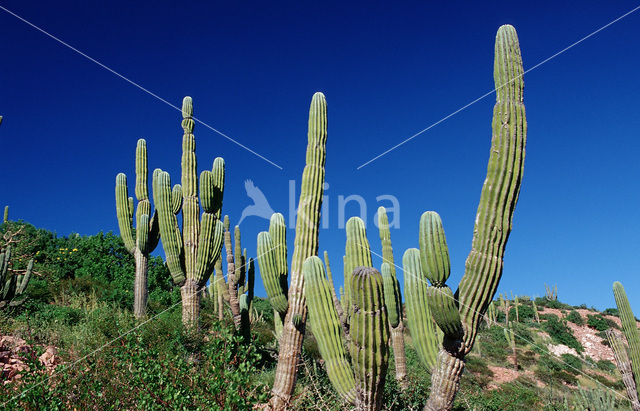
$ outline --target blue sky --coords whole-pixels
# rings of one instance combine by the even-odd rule
[[[251,203],[244,190],[244,180],[251,179],[265,194],[273,208],[288,217],[289,180],[299,181],[303,167],[309,102],[315,90],[324,92],[328,100],[329,124],[326,171],[329,228],[321,231],[320,251],[328,250],[339,286],[345,231],[338,228],[338,197],[357,193],[367,201],[368,235],[374,252],[381,253],[374,219],[378,195],[394,195],[400,203],[400,228],[391,231],[397,264],[406,248],[418,246],[418,221],[422,211],[437,210],[443,219],[452,258],[451,288],[456,289],[471,242],[475,214],[488,158],[493,94],[360,170],[360,165],[492,89],[494,33],[501,24],[513,24],[518,32],[526,70],[638,5],[628,1],[608,2],[586,1],[580,4],[495,2],[479,4],[460,2],[433,5],[426,2],[347,4],[339,2],[306,3],[111,2],[97,5],[79,1],[47,2],[4,1],[0,4],[177,106],[185,94],[193,97],[196,117],[283,167],[278,169],[203,126],[195,125],[199,170],[210,168],[214,157],[223,155],[228,169],[223,210],[237,223],[243,208]],[[561,301],[603,308],[615,306],[610,284],[615,280],[623,282],[637,315],[640,311],[639,250],[640,215],[637,182],[640,176],[639,108],[640,10],[525,75],[525,102],[529,127],[524,179],[498,292],[544,296],[544,284],[557,284]],[[181,144],[180,113],[0,9],[0,103],[3,188],[0,203],[11,205],[11,216],[63,234],[117,230],[114,197],[115,174],[125,171],[132,182],[136,139],[147,138],[150,168],[163,167],[178,181]],[[267,229],[268,221],[253,216],[242,222],[243,244],[255,255],[257,232]],[[349,203],[347,217],[358,213],[357,205]],[[288,231],[291,255],[294,232]],[[256,294],[265,295],[260,280]]]

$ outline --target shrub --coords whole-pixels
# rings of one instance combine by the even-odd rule
[[[608,308],[601,312],[605,315],[615,316],[618,317],[619,315],[618,309],[616,308]]]
[[[597,330],[603,332],[610,328],[618,328],[617,324],[611,320],[606,318],[599,314],[593,315],[588,315],[587,325],[592,328]]]
[[[600,370],[612,373],[613,372],[617,369],[616,365],[612,362],[608,360],[600,360],[596,363],[596,367]]]
[[[525,322],[533,320],[534,316],[534,312],[532,306],[519,304],[518,309],[518,317],[520,322]],[[511,321],[516,321],[516,316],[515,307],[510,307],[509,317]]]
[[[562,344],[575,349],[579,353],[583,352],[583,347],[575,337],[565,323],[557,319],[557,317],[549,317],[545,323],[543,323],[542,327],[550,336],[555,344]]]
[[[566,318],[566,320],[580,326],[584,325],[584,319],[577,311],[573,310],[571,311],[570,311]]]

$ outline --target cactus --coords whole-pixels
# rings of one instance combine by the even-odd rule
[[[607,329],[606,332],[607,339],[613,351],[615,361],[626,389],[627,395],[631,403],[632,409],[635,411],[640,411],[640,402],[636,385],[632,369],[632,365],[628,355],[627,348],[622,341],[623,337],[612,329]]]
[[[4,209],[4,214],[3,223],[6,224],[7,224],[9,220],[8,221],[9,211],[9,207],[7,204]]]
[[[309,320],[312,331],[317,340],[320,352],[325,362],[331,383],[343,399],[355,405],[356,410],[381,410],[383,390],[388,358],[389,325],[384,300],[384,289],[382,276],[375,268],[357,267],[350,277],[351,283],[351,313],[349,354],[351,359],[351,367],[342,342],[340,321],[333,302],[331,287],[323,269],[322,262],[318,257],[312,256],[305,261],[303,269],[306,284],[305,293],[309,310]]]
[[[490,327],[496,324],[497,322],[497,314],[495,306],[495,303],[492,301],[489,305],[487,310],[486,319],[487,326]]]
[[[583,388],[578,382],[578,395],[574,396],[574,405],[573,409],[577,411],[609,411],[615,409],[615,392],[606,387],[602,388],[588,389]],[[569,409],[567,406],[565,409]]]
[[[385,301],[390,322],[392,347],[393,347],[396,378],[402,388],[406,388],[407,378],[405,349],[404,344],[404,330],[402,306],[402,299],[396,273],[388,218],[384,207],[379,207],[377,212],[379,233],[382,249],[383,264],[381,268],[384,283]]]
[[[182,107],[182,127],[184,131],[183,142],[181,187],[172,189],[169,173],[159,170],[154,171],[153,180],[154,201],[157,208],[159,227],[168,268],[175,284],[181,287],[182,307],[182,322],[189,329],[197,329],[200,306],[200,293],[214,267],[214,263],[220,256],[223,237],[223,224],[219,219],[224,187],[224,161],[221,157],[214,159],[212,171],[204,170],[197,179],[197,164],[195,152],[195,139],[193,133],[194,124],[192,99],[185,96]],[[180,211],[180,204],[183,218],[182,232],[178,226],[177,215]],[[201,205],[204,212],[200,218]]]
[[[514,298],[514,305],[516,317],[516,322],[519,322],[519,308],[518,310],[519,304],[519,299],[517,295]]]
[[[558,292],[557,289],[557,284],[552,287],[548,286],[545,282],[545,296],[548,301],[556,301]]]
[[[536,321],[539,325],[540,323],[540,319],[539,314],[536,303],[535,304],[535,299],[532,299],[532,305],[535,318]]]
[[[471,350],[474,344],[479,325],[496,291],[502,272],[504,252],[511,229],[513,214],[518,197],[523,172],[526,138],[526,125],[523,101],[523,69],[516,31],[511,25],[503,25],[497,32],[495,47],[494,76],[496,87],[496,102],[493,115],[491,145],[487,173],[482,189],[474,227],[471,251],[465,263],[465,272],[455,296],[446,283],[450,270],[448,251],[439,216],[431,211],[423,214],[420,223],[420,257],[424,276],[428,278],[431,284],[426,291],[428,304],[435,321],[445,334],[432,377],[431,393],[424,410],[447,410],[452,408],[464,367],[464,358]],[[406,288],[407,302],[409,292]]]
[[[511,323],[509,323],[508,326],[503,329],[505,338],[508,344],[512,350],[513,358],[514,370],[518,370],[517,354],[515,336],[513,329],[513,327]]]
[[[640,332],[638,331],[636,319],[631,309],[626,293],[622,284],[618,282],[613,282],[613,291],[620,318],[623,333],[627,341],[633,374],[636,385],[636,392],[640,391]]]
[[[405,251],[402,259],[405,282],[405,295],[408,326],[412,339],[413,345],[416,350],[421,361],[429,370],[433,369],[436,363],[438,348],[441,340],[438,336],[436,329],[437,328],[430,311],[428,300],[428,285],[421,265],[420,256],[420,250],[412,248]]]
[[[304,278],[302,274],[302,267],[305,259],[318,253],[318,236],[324,184],[327,130],[327,112],[325,96],[318,91],[313,97],[310,106],[308,128],[308,141],[305,166],[302,177],[302,184],[296,222],[296,233],[291,268],[291,281],[287,295],[287,308],[280,340],[280,348],[270,406],[275,409],[283,409],[289,404],[295,385],[298,364],[303,342],[306,317],[306,306],[304,294]]]
[[[26,297],[21,299],[16,299],[24,294],[32,274],[34,261],[32,258],[28,263],[26,270],[20,271],[14,270],[10,270],[9,267],[11,256],[11,246],[6,246],[8,247],[0,252],[0,309],[9,306],[16,306],[22,304]]]
[[[135,241],[133,235],[133,198],[128,196],[127,178],[124,173],[119,173],[116,177],[115,191],[117,218],[121,237],[128,252],[134,256],[136,266],[134,284],[134,316],[139,319],[145,317],[148,295],[147,280],[149,255],[157,246],[160,235],[157,214],[151,215],[151,205],[148,192],[148,174],[146,140],[140,138],[137,143],[135,163],[136,176],[135,193],[138,203],[136,211],[136,218]]]

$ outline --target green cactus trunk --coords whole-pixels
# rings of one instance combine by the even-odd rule
[[[633,411],[640,411],[640,402],[638,396],[638,392],[633,374],[631,360],[629,359],[627,349],[622,341],[624,338],[612,329],[608,329],[606,332],[607,339],[613,352],[615,361],[622,378],[623,384],[625,385],[627,396],[630,400]]]
[[[524,164],[526,136],[526,124],[523,100],[523,66],[516,31],[511,25],[505,25],[499,28],[496,38],[494,73],[496,96],[492,126],[493,130],[487,175],[482,190],[476,218],[471,250],[465,264],[465,272],[455,296],[451,301],[458,308],[462,333],[457,335],[458,328],[455,318],[448,317],[452,305],[443,306],[444,313],[434,317],[449,320],[448,327],[454,326],[455,333],[448,333],[446,326],[442,348],[438,356],[438,363],[432,376],[432,391],[424,410],[448,410],[452,408],[464,367],[464,358],[472,349],[479,325],[496,291],[502,272],[504,252],[511,229],[513,215],[519,194]],[[434,277],[431,285],[439,286],[440,278]]]
[[[7,224],[9,220],[8,221],[9,211],[9,207],[7,204],[4,209],[4,214],[3,223],[6,224]]]
[[[325,96],[318,92],[313,95],[309,113],[308,143],[305,168],[303,172],[301,191],[296,222],[296,233],[291,268],[291,282],[288,292],[288,309],[284,320],[277,366],[270,404],[275,409],[280,410],[288,406],[295,387],[297,371],[304,335],[306,312],[306,304],[304,294],[304,278],[302,274],[302,265],[309,256],[318,255],[318,235],[324,183],[327,131],[327,109]]]

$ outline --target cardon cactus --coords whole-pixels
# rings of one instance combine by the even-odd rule
[[[4,209],[4,213],[3,222],[4,224],[8,223],[9,210],[9,206],[7,204]]]
[[[325,274],[322,262],[318,257],[313,256],[306,260],[303,267],[306,285],[305,290],[309,312],[309,320],[312,331],[318,342],[319,350],[325,362],[330,381],[343,399],[355,405],[355,410],[381,410],[383,391],[388,359],[389,324],[384,299],[384,287],[382,277],[378,271],[369,267],[356,267],[350,277],[351,300],[351,311],[349,354],[351,361],[350,367],[341,336],[341,325],[334,304],[330,285]]]
[[[149,255],[157,246],[160,236],[157,214],[151,215],[151,205],[148,190],[148,173],[146,141],[140,138],[137,143],[135,163],[136,176],[135,193],[137,198],[135,240],[133,232],[133,198],[128,196],[127,178],[124,173],[119,173],[116,177],[115,195],[117,216],[121,237],[128,252],[134,256],[136,268],[134,282],[134,314],[136,318],[143,318],[146,314],[146,310],[148,295],[147,280]]]
[[[302,269],[304,261],[318,252],[318,236],[324,184],[327,131],[327,109],[325,96],[319,92],[314,94],[310,106],[308,128],[308,142],[306,154],[306,164],[303,172],[301,190],[296,222],[296,231],[291,268],[291,281],[287,292],[286,311],[281,331],[279,355],[270,405],[275,409],[283,409],[288,406],[294,389],[301,350],[303,341],[306,318],[306,303],[304,293],[305,284]],[[262,263],[259,257],[260,271],[264,273]],[[281,303],[279,310],[285,304]],[[272,238],[272,244],[276,240]]]
[[[627,395],[631,403],[632,409],[635,411],[640,411],[640,402],[634,376],[633,374],[631,360],[629,359],[627,347],[623,344],[623,337],[612,329],[608,329],[606,332],[607,339],[613,352],[615,361],[622,378],[623,383],[626,389]]]
[[[11,256],[11,246],[7,246],[0,254],[0,309],[9,306],[16,306],[24,302],[24,298],[20,299],[15,298],[22,296],[26,289],[32,274],[34,260],[32,258],[28,263],[26,270],[10,270],[9,267]]]
[[[508,326],[503,329],[504,335],[507,342],[512,351],[513,359],[514,369],[518,370],[517,353],[515,335],[513,329],[512,323],[509,323]]]
[[[621,322],[622,330],[627,342],[629,350],[628,350],[636,388],[636,392],[640,392],[640,333],[637,327],[637,323],[624,289],[620,282],[613,282],[613,291]]]
[[[193,134],[193,106],[191,97],[185,97],[182,106],[182,127],[184,131],[182,146],[182,167],[181,190],[172,190],[169,173],[159,170],[154,171],[153,182],[154,199],[159,219],[159,227],[168,268],[175,284],[181,287],[182,307],[182,322],[188,328],[197,328],[200,305],[200,292],[213,270],[215,261],[219,258],[223,239],[223,225],[219,218],[223,195],[224,163],[223,158],[215,158],[211,171],[205,170],[197,178],[197,162],[195,152],[195,138]],[[182,203],[182,230],[180,230],[177,219],[179,211]],[[201,207],[204,211],[200,217]]]
[[[432,377],[431,395],[424,409],[429,410],[447,410],[452,408],[464,367],[464,358],[472,349],[480,323],[495,293],[502,273],[504,252],[511,229],[513,216],[521,184],[525,156],[526,128],[525,111],[523,103],[523,66],[516,31],[511,25],[504,25],[498,29],[495,46],[494,77],[496,88],[496,102],[493,113],[491,146],[486,178],[482,189],[474,227],[471,251],[465,263],[465,273],[455,295],[446,284],[450,271],[448,251],[439,216],[435,213],[424,213],[420,223],[420,251],[424,275],[432,284],[427,290],[427,297],[433,318],[445,334]],[[408,300],[409,291],[404,289]]]
[[[396,269],[394,261],[389,224],[387,215],[384,207],[379,207],[377,212],[379,233],[382,247],[382,251],[383,263],[381,267],[381,271],[384,283],[385,301],[390,322],[392,346],[393,347],[396,378],[402,387],[406,387],[406,362],[404,340],[404,331],[402,301],[399,284],[396,275]]]

